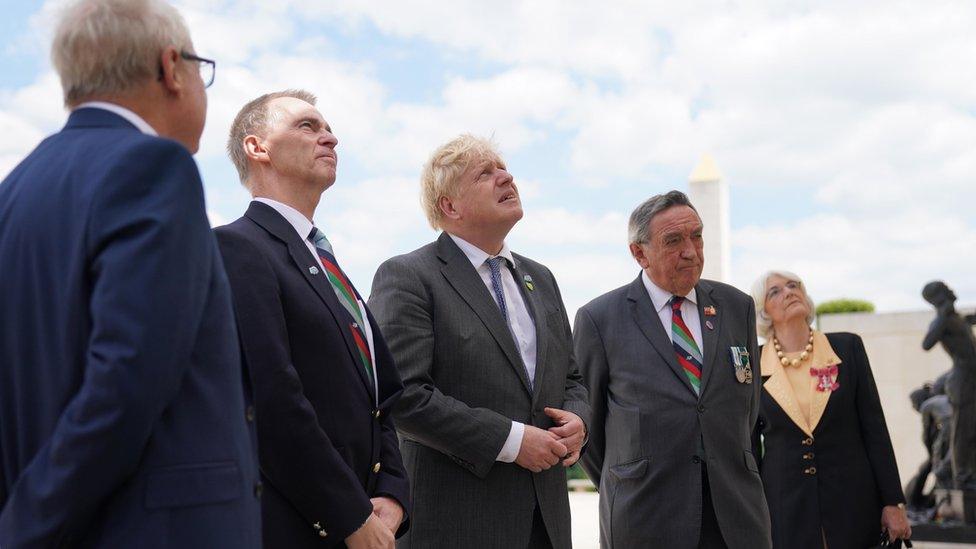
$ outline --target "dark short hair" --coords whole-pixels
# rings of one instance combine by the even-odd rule
[[[697,213],[697,209],[693,205],[685,193],[675,190],[671,190],[666,193],[655,195],[641,203],[632,213],[629,219],[628,230],[629,243],[642,243],[648,240],[649,225],[654,216],[663,211],[675,206],[688,206]]]

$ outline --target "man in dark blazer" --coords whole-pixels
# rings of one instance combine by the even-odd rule
[[[431,244],[383,263],[375,275],[370,303],[389,342],[405,384],[404,395],[395,411],[405,463],[410,472],[416,508],[410,532],[398,545],[409,548],[567,548],[572,545],[565,467],[577,462],[589,415],[586,394],[573,358],[569,324],[555,280],[547,267],[509,251],[504,239],[523,214],[518,191],[494,147],[487,141],[465,134],[434,152],[422,175],[422,200],[430,224],[445,231]]]
[[[632,213],[629,227],[630,251],[643,270],[635,281],[593,300],[578,311],[574,328],[576,355],[588,387],[593,414],[588,449],[581,463],[600,490],[601,545],[606,548],[665,547],[676,549],[710,548],[759,549],[771,547],[769,517],[750,437],[758,415],[760,386],[758,379],[754,305],[750,297],[726,284],[700,279],[703,263],[702,221],[684,193],[673,191],[647,200]]]
[[[255,395],[261,471],[266,488],[262,504],[265,548],[339,547],[392,548],[395,535],[406,531],[409,489],[390,412],[403,390],[394,363],[376,323],[340,267],[324,233],[313,225],[312,219],[322,193],[336,181],[336,139],[307,91],[291,90],[261,96],[244,106],[233,123],[227,148],[243,182],[254,198],[243,217],[215,230],[231,283],[244,358],[251,374]]]
[[[205,85],[183,18],[165,2],[81,1],[66,10],[56,32],[52,52],[71,113],[63,130],[43,141],[0,185],[0,422],[0,545],[5,549],[54,547],[143,548],[260,548],[257,458],[245,408],[245,393],[227,278],[206,216],[202,183],[191,153],[196,152],[206,113]]]

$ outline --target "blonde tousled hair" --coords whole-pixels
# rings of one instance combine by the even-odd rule
[[[485,160],[494,160],[500,162],[501,158],[496,146],[491,140],[469,134],[463,134],[437,148],[423,167],[420,180],[421,186],[421,204],[428,221],[433,229],[438,230],[442,228],[443,213],[440,208],[439,201],[441,197],[456,197],[459,191],[458,186],[461,174],[474,162]]]

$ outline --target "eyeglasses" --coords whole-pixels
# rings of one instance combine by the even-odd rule
[[[183,51],[179,53],[184,60],[195,61],[199,63],[199,69],[201,78],[204,84],[205,88],[209,88],[213,84],[215,76],[215,61],[210,59],[203,58]]]

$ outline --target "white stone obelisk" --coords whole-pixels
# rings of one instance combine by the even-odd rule
[[[703,222],[704,254],[705,260],[702,278],[728,282],[730,277],[730,217],[728,184],[724,181],[711,156],[705,153],[689,177],[690,197]]]

